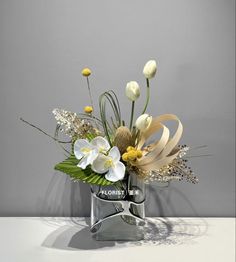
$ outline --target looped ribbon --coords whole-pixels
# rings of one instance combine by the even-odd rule
[[[140,139],[137,146],[137,149],[142,149],[145,151],[144,156],[132,163],[137,167],[145,171],[156,171],[172,162],[176,158],[178,154],[180,149],[176,148],[179,142],[183,132],[183,126],[181,122],[177,116],[172,114],[165,114],[154,118],[149,128],[140,134]],[[170,121],[172,120],[178,122],[177,130],[171,138],[170,136],[170,130],[161,122]],[[160,139],[151,144],[144,148],[143,147],[146,141],[154,134],[160,131],[162,129],[162,134]]]

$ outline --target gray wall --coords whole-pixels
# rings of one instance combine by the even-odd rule
[[[89,102],[85,82],[80,73],[82,68],[87,65],[94,71],[91,80],[94,97],[108,89],[113,89],[118,93],[125,118],[130,106],[124,94],[124,88],[127,81],[136,80],[141,84],[143,94],[145,82],[142,75],[142,69],[145,62],[151,58],[158,60],[159,71],[156,78],[152,81],[152,93],[149,112],[153,114],[174,113],[180,117],[185,127],[183,142],[191,146],[208,145],[208,148],[197,151],[191,154],[212,154],[212,157],[192,158],[191,164],[201,181],[198,185],[184,183],[173,183],[169,189],[157,190],[152,186],[148,192],[147,215],[189,216],[234,216],[235,183],[234,160],[234,91],[235,86],[234,71],[235,65],[234,0],[193,0],[113,1],[43,0],[39,1],[25,0],[0,0],[0,215],[5,216],[72,215],[89,215],[89,187],[83,184],[72,183],[65,175],[54,173],[52,166],[64,158],[62,152],[51,140],[26,126],[19,120],[21,116],[53,134],[55,123],[51,112],[53,108],[59,107],[78,112]],[[141,110],[144,100],[144,95],[136,108]]]

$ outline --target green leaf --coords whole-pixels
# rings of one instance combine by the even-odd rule
[[[71,155],[70,157],[55,166],[54,169],[62,172],[68,175],[74,180],[80,180],[86,182],[90,184],[93,184],[105,186],[109,185],[114,184],[113,182],[109,181],[105,178],[104,174],[98,174],[94,172],[89,168],[84,169],[84,170],[78,167],[77,165],[79,161],[80,160],[76,159],[74,155]]]
[[[96,137],[96,135],[94,134],[89,134],[89,132],[86,136],[86,138],[90,141]]]

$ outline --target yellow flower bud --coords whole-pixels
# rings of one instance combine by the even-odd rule
[[[126,162],[128,161],[128,153],[124,153],[122,156],[122,160]]]
[[[127,153],[128,155],[128,160],[132,161],[136,159],[137,157],[137,151],[136,150],[132,150]]]
[[[132,151],[130,150],[134,150],[136,149],[132,146],[128,146],[126,150],[128,151],[126,152]]]
[[[143,154],[141,150],[137,150],[137,157],[140,158],[144,155]]]
[[[88,68],[84,68],[81,72],[83,76],[88,77],[90,74],[91,76],[91,70]]]
[[[91,106],[86,106],[85,105],[84,110],[85,113],[89,113],[89,114],[93,112],[93,107]]]

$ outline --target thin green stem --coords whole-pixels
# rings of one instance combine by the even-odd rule
[[[20,118],[21,121],[25,123],[34,128],[45,135],[49,137],[55,141],[59,143],[66,144],[68,144],[72,142],[70,141],[63,141],[59,140],[56,138],[47,133],[38,127],[30,123],[22,118]]]
[[[147,77],[146,81],[147,85],[147,89],[145,90],[147,90],[146,97],[146,102],[142,113],[143,115],[146,111],[150,98],[150,89],[149,80]]]
[[[115,132],[114,128],[111,127],[108,121],[106,114],[106,102],[110,103],[108,104],[110,105],[115,117],[114,121],[117,122],[114,124],[118,127],[121,126],[121,118],[119,102],[114,92],[110,90],[110,91],[105,92],[99,96],[99,101],[100,117],[101,119],[104,131],[105,134],[110,145],[112,145],[111,137],[113,136]],[[109,132],[110,130],[110,134]]]
[[[132,101],[131,111],[130,124],[130,130],[132,131],[133,122],[134,112],[135,101]]]
[[[82,119],[87,119],[94,120],[95,122],[95,120],[99,122],[101,125],[102,123],[102,121],[98,118],[93,115],[86,114],[82,113],[79,113],[78,116],[81,116]]]
[[[91,106],[94,108],[93,103],[92,95],[89,81],[89,77],[86,77],[87,81],[87,83],[89,94]]]
[[[30,123],[22,118],[20,118],[21,121],[30,126],[34,128],[40,132],[54,140],[54,141],[58,143],[58,144],[64,151],[70,155],[71,153],[63,146],[61,145],[63,144],[67,144],[73,142],[71,141],[61,141],[57,139],[57,138],[50,135],[38,127]]]
[[[94,106],[93,101],[92,94],[90,86],[89,77],[88,76],[86,77],[88,90],[89,92],[90,102],[93,109],[94,111]],[[95,124],[98,129],[99,129],[98,122],[97,124],[97,119],[94,117],[92,111],[90,115],[91,117],[96,119]]]
[[[139,129],[138,131],[135,131],[134,140],[135,147],[138,143],[140,134],[140,133]]]
[[[112,145],[111,142],[109,133],[108,128],[108,123],[106,119],[106,104],[105,97],[106,99],[105,93],[101,95],[100,95],[99,99],[99,103],[100,113],[102,123],[104,131],[105,134],[110,145]]]
[[[214,156],[213,155],[213,154],[204,154],[200,155],[195,155],[189,156],[185,156],[186,159],[189,158],[204,157]]]
[[[190,147],[189,151],[197,149],[200,149],[208,147],[207,145],[202,145],[200,146]]]

